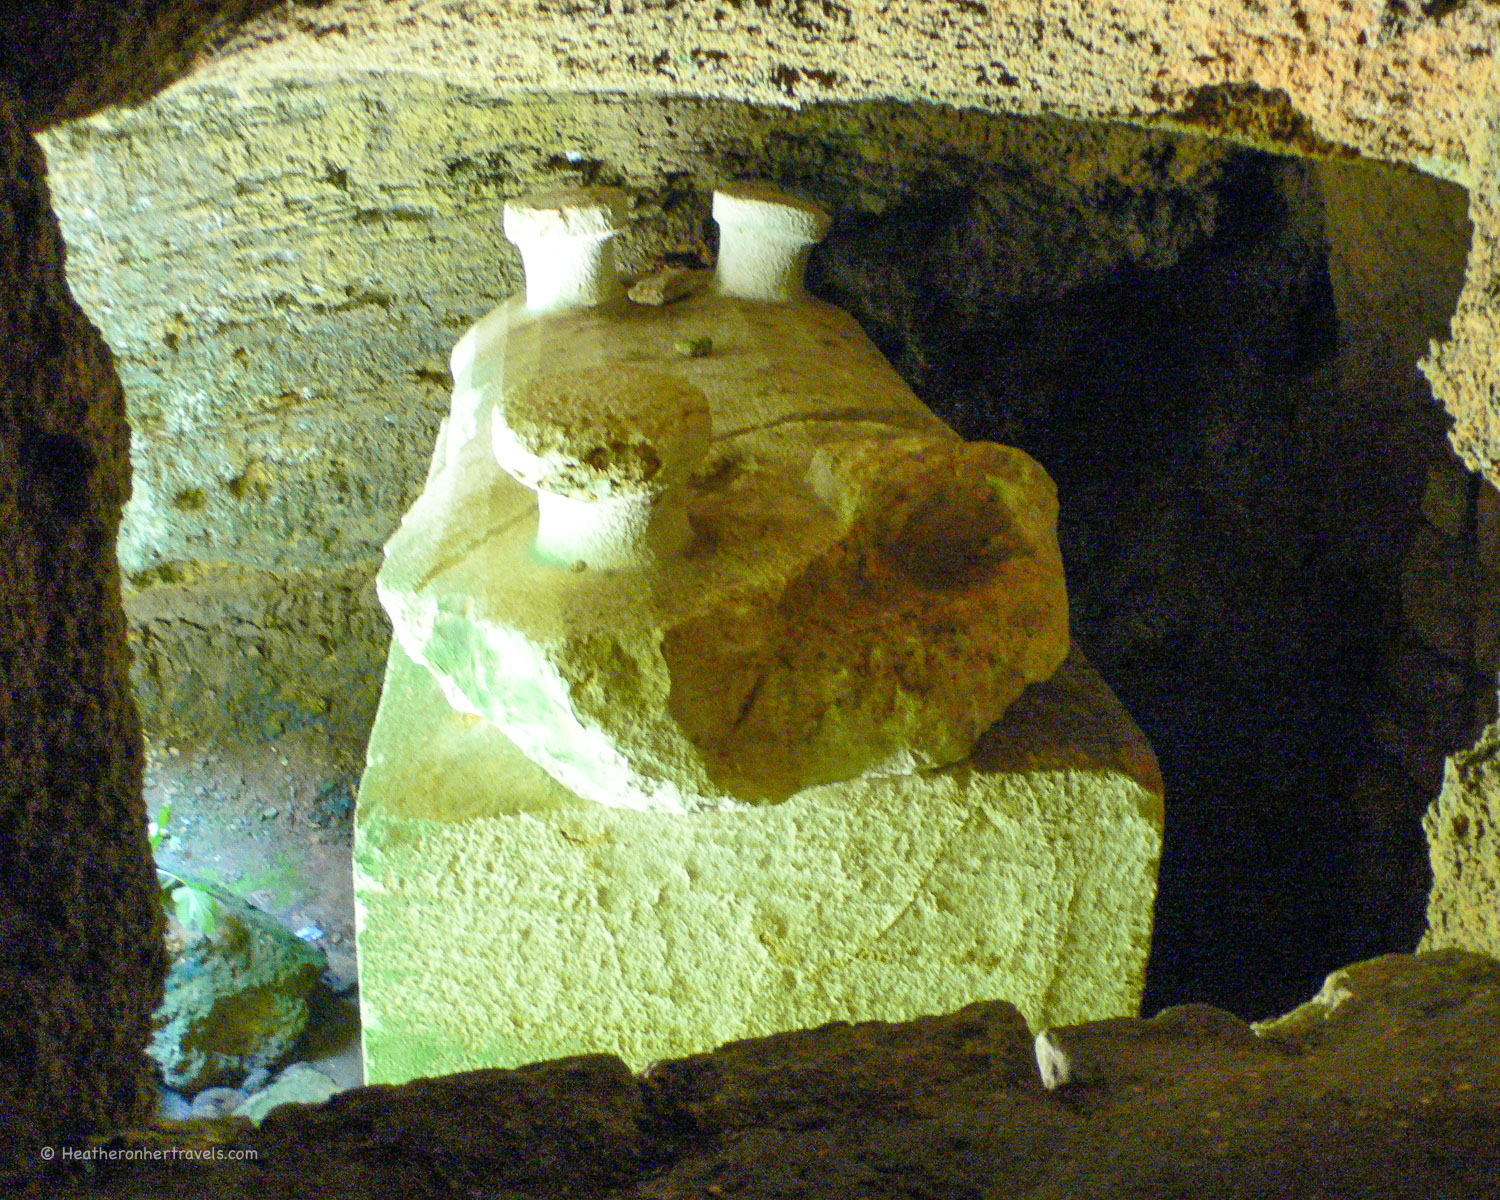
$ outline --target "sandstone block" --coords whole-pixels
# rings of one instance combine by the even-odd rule
[[[529,291],[478,322],[453,351],[454,402],[426,490],[389,544],[378,588],[404,652],[433,672],[452,706],[487,719],[570,790],[606,806],[684,812],[783,800],[810,786],[940,767],[961,760],[1027,684],[1048,677],[1068,653],[1067,602],[1056,539],[1056,490],[1042,468],[1018,449],[962,443],[926,410],[846,315],[801,296],[789,283],[820,224],[815,210],[742,187],[720,203],[738,259],[721,266],[718,291],[663,306],[634,304],[611,292],[591,258],[589,300],[536,312]],[[550,197],[551,224],[571,227],[563,198]],[[709,345],[709,354],[682,357],[676,345]],[[594,214],[592,192],[577,201]]]
[[[1077,659],[1025,695],[965,762],[928,774],[871,778],[808,790],[785,802],[735,812],[643,813],[581,800],[528,759],[494,725],[446,706],[433,675],[413,663],[395,646],[360,797],[355,849],[366,1070],[371,1083],[580,1053],[617,1053],[635,1067],[737,1038],[836,1019],[896,1019],[996,996],[1012,1000],[1036,1027],[1136,1012],[1143,981],[1162,825],[1161,799],[1150,750],[1098,677]]]
[[[617,1053],[636,1065],[731,1038],[832,1019],[888,1019],[1003,995],[1039,1019],[1131,1013],[1139,1001],[1161,843],[1160,782],[1148,747],[1082,660],[1053,680],[1070,649],[1054,487],[1042,468],[1018,449],[959,440],[927,411],[847,316],[801,293],[802,260],[827,223],[813,207],[740,187],[715,200],[724,236],[713,290],[641,306],[614,292],[603,257],[580,258],[571,231],[559,261],[582,280],[569,303],[535,305],[527,252],[528,290],[479,322],[453,351],[454,401],[425,490],[390,543],[378,586],[396,633],[357,817],[356,881],[367,1077],[382,1080],[567,1054]],[[548,222],[606,236],[554,195]]]

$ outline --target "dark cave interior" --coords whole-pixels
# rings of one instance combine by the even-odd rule
[[[1434,547],[1420,508],[1429,471],[1453,472],[1443,411],[1418,384],[1352,390],[1340,370],[1341,332],[1312,166],[1245,151],[1216,182],[1214,229],[1162,269],[1125,262],[1104,279],[1017,299],[983,289],[1008,247],[986,238],[985,198],[960,188],[837,229],[811,265],[812,289],[853,312],[928,404],[967,437],[1007,441],[1033,453],[1058,481],[1074,635],[1129,707],[1157,751],[1167,785],[1167,828],[1144,1012],[1202,999],[1255,1019],[1290,1008],[1339,963],[1416,945],[1430,879],[1419,819],[1439,783],[1443,756],[1468,742],[1493,705],[1482,673],[1460,643],[1441,654],[1410,629],[1411,581]],[[1469,604],[1473,528],[1442,544],[1443,566],[1422,576],[1449,607]],[[1451,313],[1458,280],[1440,281]]]

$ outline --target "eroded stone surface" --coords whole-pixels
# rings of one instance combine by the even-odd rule
[[[1213,229],[1214,187],[1233,151],[1126,128],[1090,128],[878,103],[797,112],[712,102],[519,97],[499,103],[433,79],[185,87],[145,107],[54,130],[48,141],[75,286],[121,359],[135,440],[135,497],[119,547],[129,579],[149,596],[151,654],[164,674],[197,662],[238,712],[228,723],[208,704],[157,701],[165,689],[145,687],[147,724],[171,736],[268,736],[279,717],[254,698],[286,691],[299,699],[294,719],[317,719],[311,702],[321,697],[332,719],[368,724],[374,707],[355,681],[377,679],[389,635],[355,588],[327,584],[345,571],[373,575],[380,546],[421,488],[449,392],[448,353],[456,333],[519,285],[517,254],[500,234],[505,198],[604,173],[641,197],[617,243],[623,271],[647,271],[668,254],[698,263],[711,186],[751,171],[794,184],[846,219],[880,211],[931,189],[977,188],[1006,265],[964,285],[1020,298],[1101,277],[1123,262],[1162,266]],[[249,573],[285,595],[252,623],[199,619]],[[281,220],[288,204],[307,216],[290,228]],[[1063,234],[1045,231],[1050,211]],[[180,603],[182,620],[160,619]]]
[[[237,1085],[256,1068],[274,1065],[287,1055],[308,1022],[307,995],[327,965],[325,952],[299,939],[269,915],[225,898],[218,898],[215,929],[184,950],[167,974],[164,1002],[154,1015],[155,1033],[149,1049],[169,1087],[191,1093],[214,1085]]]
[[[1199,1069],[1204,1056],[1247,1064],[1270,1061],[1279,1057],[1274,1048],[1257,1040],[1250,1026],[1237,1016],[1209,1005],[1193,1004],[1167,1009],[1147,1021],[1126,1017],[1063,1028],[1044,1029],[1034,1043],[1036,1066],[1043,1085],[1050,1090],[1067,1089],[1065,1094],[1075,1101],[1095,1090],[1171,1086]]]
[[[945,1196],[1008,1200],[1110,1200],[1188,1196],[1259,1200],[1272,1196],[1380,1197],[1384,1200],[1489,1200],[1500,1165],[1494,1114],[1500,1110],[1500,962],[1457,950],[1355,963],[1323,990],[1344,997],[1331,1012],[1321,999],[1256,1034],[1227,1014],[1202,1007],[1174,1010],[1151,1021],[1112,1021],[1054,1031],[1063,1043],[1090,1050],[1089,1078],[1045,1091],[1032,1060],[1031,1033],[1013,1006],[996,1000],[902,1023],[835,1024],[725,1045],[715,1051],[659,1064],[634,1078],[616,1058],[593,1056],[345,1092],[323,1105],[282,1107],[257,1132],[231,1120],[134,1136],[134,1145],[256,1148],[254,1164],[156,1161],[145,1166],[107,1166],[92,1182],[64,1177],[51,1184],[57,1197],[261,1197],[336,1188],[340,1196],[456,1200],[479,1193],[527,1198],[610,1195],[621,1200],[675,1200],[732,1194],[824,1200]]]
[[[1035,460],[1008,446],[900,436],[824,446],[809,467],[812,486],[839,517],[835,539],[795,574],[769,603],[735,602],[666,630],[661,649],[672,677],[670,710],[711,765],[709,770],[738,794],[764,794],[766,779],[780,792],[869,773],[888,774],[927,769],[963,759],[1027,684],[1048,678],[1068,653],[1067,602],[1056,544],[1056,490]]]
[[[262,75],[294,65],[303,71],[399,66],[416,60],[488,88],[724,96],[795,105],[875,95],[1022,112],[1063,110],[1090,116],[1166,120],[1230,132],[1261,144],[1311,152],[1347,144],[1372,157],[1416,159],[1456,173],[1465,170],[1475,118],[1474,98],[1489,95],[1497,19],[1492,5],[1472,4],[1421,12],[1383,3],[1377,10],[1319,2],[1305,7],[1223,8],[1204,0],[1176,5],[1163,0],[1112,9],[1075,4],[1042,15],[1010,6],[933,9],[917,0],[893,4],[854,3],[811,11],[795,5],[729,9],[702,0],[665,10],[649,7],[560,7],[541,0],[443,15],[417,0],[390,6],[367,0],[342,0],[297,23],[273,16],[248,26],[207,68],[209,76]]]
[[[1431,855],[1433,882],[1428,911],[1429,928],[1423,939],[1424,948],[1458,947],[1500,957],[1500,724],[1486,728],[1473,747],[1447,759],[1441,792],[1428,811],[1424,823]]]
[[[878,777],[809,789],[782,803],[723,813],[635,812],[580,800],[518,751],[489,723],[447,708],[430,673],[410,663],[396,647],[361,793],[355,846],[366,1078],[383,1081],[569,1053],[612,1051],[636,1066],[728,1039],[831,1018],[904,1017],[1003,992],[1038,1023],[1134,1012],[1143,978],[1163,814],[1150,749],[1097,676],[1073,659],[1003,719],[986,756],[920,775]],[[1081,717],[1092,735],[1076,750],[1070,738]]]
[[[698,389],[663,371],[617,363],[573,372],[561,365],[501,391],[491,411],[492,445],[497,463],[516,480],[537,493],[538,517],[533,546],[536,554],[556,566],[581,569],[619,568],[646,569],[685,549],[692,536],[679,494],[696,470],[711,442],[712,424],[707,398]]]
[[[1027,683],[1046,678],[1068,653],[1067,604],[1056,541],[1056,491],[1040,466],[1018,450],[960,443],[916,399],[847,316],[816,301],[772,305],[705,294],[662,307],[627,304],[530,317],[514,300],[475,325],[454,350],[455,396],[427,489],[392,540],[378,586],[404,651],[434,672],[452,704],[489,720],[572,791],[609,806],[682,811],[783,799],[810,785],[936,767],[962,759]],[[637,539],[610,507],[596,523],[630,552],[620,557],[578,524],[617,498],[656,527],[679,508],[682,533],[638,563],[630,560]],[[538,489],[539,516],[484,452],[491,442],[504,470]],[[706,337],[710,353],[683,358],[677,344]]]
[[[32,1164],[38,1146],[71,1130],[104,1128],[136,1118],[147,1106],[148,1069],[142,1053],[165,967],[158,889],[146,842],[139,726],[129,690],[119,576],[110,551],[130,484],[125,403],[108,348],[68,293],[61,236],[50,209],[43,156],[20,122],[12,91],[0,84],[0,507],[0,980],[0,1191],[13,1166]]]

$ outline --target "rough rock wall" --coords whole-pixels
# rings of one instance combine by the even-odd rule
[[[1309,164],[1244,154],[1197,178],[1199,235],[1161,263],[1124,259],[1092,278],[1058,269],[1080,237],[1045,208],[1033,229],[1009,212],[991,226],[983,193],[960,189],[838,227],[811,267],[816,286],[858,316],[931,405],[967,435],[1013,441],[1039,458],[1058,481],[1075,633],[1149,734],[1168,780],[1169,818],[1148,1005],[1203,994],[1244,1011],[1272,1011],[1323,970],[1373,948],[1409,948],[1418,935],[1427,881],[1418,817],[1436,789],[1444,756],[1469,740],[1478,699],[1492,689],[1472,648],[1479,588],[1466,498],[1472,485],[1443,442],[1444,416],[1414,364],[1430,337],[1443,333],[1461,284],[1469,234],[1463,190],[1409,170],[1362,163]],[[1137,207],[1136,228],[1170,245],[1168,232]],[[1156,203],[1183,225],[1181,199],[1159,192]]]
[[[1472,234],[1464,192],[1409,170],[1362,171],[1331,162],[1318,169],[1330,245],[1329,274],[1338,320],[1337,385],[1353,418],[1324,441],[1324,458],[1343,483],[1337,493],[1365,563],[1378,564],[1380,601],[1370,632],[1377,655],[1365,670],[1364,699],[1369,715],[1361,758],[1351,778],[1359,904],[1367,917],[1368,945],[1408,948],[1421,931],[1421,897],[1430,885],[1427,850],[1419,835],[1420,813],[1439,791],[1445,757],[1470,742],[1494,713],[1500,578],[1478,548],[1480,479],[1467,471],[1445,438],[1449,422],[1417,364],[1432,340],[1446,336],[1463,281]],[[1389,481],[1387,489],[1368,485],[1379,476]]]
[[[413,2],[376,6],[367,2],[290,6],[250,27],[210,68],[241,79],[250,71],[337,74],[351,65],[411,65],[500,90],[568,87],[758,97],[777,102],[880,96],[919,98],[1013,111],[1058,110],[1101,117],[1177,122],[1303,150],[1338,141],[1371,155],[1411,161],[1474,183],[1475,248],[1453,338],[1429,366],[1439,394],[1460,422],[1454,438],[1471,464],[1500,476],[1500,420],[1495,415],[1500,319],[1494,310],[1500,209],[1493,61],[1500,10],[1494,3],[1341,5],[1277,3],[1228,9],[1206,0],[1065,9],[1043,15],[1022,4],[887,5],[551,3],[474,6]],[[21,123],[36,127],[123,96],[144,96],[258,4],[133,2],[26,5],[25,19],[4,24],[4,68],[28,83]],[[28,555],[6,555],[9,637],[26,632],[6,671],[32,669],[40,652],[70,654],[66,634],[41,647],[32,623],[70,611],[36,605],[34,545]],[[39,886],[28,872],[6,901],[23,931],[56,917],[76,891],[56,849],[42,848],[39,857],[63,872]],[[155,938],[123,936],[151,910],[142,897],[94,946],[31,964],[52,973],[119,949],[129,977],[131,955]],[[47,803],[33,748],[17,759],[29,773],[6,817],[27,830]],[[110,793],[123,808],[88,828],[98,842],[139,837],[140,816],[121,787]],[[13,474],[5,502],[34,513],[50,491]],[[14,341],[6,361],[18,373],[9,404],[33,395],[34,370]],[[66,442],[31,439],[51,477],[68,474]],[[6,745],[25,745],[40,714],[7,709]],[[56,404],[82,395],[92,376],[82,366],[49,392]],[[121,1058],[93,1077],[101,1091],[76,1101],[98,1117]],[[70,830],[71,810],[39,816],[56,847]],[[110,623],[106,596],[95,610],[82,605],[77,619]],[[60,752],[51,760],[57,777],[84,768]],[[7,318],[26,329],[27,302],[12,299]],[[120,762],[106,751],[88,760],[107,776]],[[44,1110],[62,1086],[54,1082],[34,1094]],[[109,539],[103,535],[88,552],[102,563]],[[4,536],[24,544],[27,526],[17,523]],[[47,685],[59,691],[78,686],[75,676]],[[145,872],[144,850],[137,845],[135,872]],[[8,1035],[30,1047],[33,1032]],[[53,999],[78,994],[65,982]],[[106,865],[128,859],[101,851]]]
[[[1232,150],[1155,133],[877,103],[788,111],[699,101],[616,101],[579,97],[506,101],[406,75],[375,79],[237,88],[186,85],[135,111],[112,113],[54,131],[46,141],[71,255],[69,277],[119,355],[135,437],[136,487],[119,543],[136,643],[135,677],[148,726],[170,736],[265,737],[310,720],[363,737],[372,715],[389,636],[368,585],[383,544],[419,488],[448,396],[447,350],[466,326],[519,285],[519,259],[498,229],[505,197],[567,181],[621,182],[639,194],[623,249],[627,266],[645,266],[669,251],[695,258],[711,236],[706,193],[722,179],[762,173],[809,192],[849,219],[878,212],[910,195],[975,194],[974,222],[1012,248],[1009,266],[966,276],[968,287],[1024,296],[1102,276],[1120,263],[1165,266],[1213,225],[1211,185]]]
[[[122,502],[130,489],[124,402],[109,351],[71,299],[64,280],[62,243],[49,204],[41,153],[20,124],[10,92],[0,90],[0,272],[5,300],[0,358],[0,1014],[0,1172],[38,1140],[140,1117],[147,1098],[144,1047],[164,968],[156,884],[146,843],[139,729],[126,675],[125,628],[112,549]]]
[[[214,48],[180,97],[215,85],[254,96],[290,86],[344,86],[353,71],[379,84],[367,120],[376,152],[382,131],[400,127],[379,103],[406,95],[398,74],[416,70],[434,88],[464,87],[498,110],[543,90],[600,90],[636,98],[693,95],[796,105],[887,96],[1018,112],[1055,112],[1199,129],[1289,151],[1337,156],[1346,149],[1418,165],[1470,184],[1474,246],[1452,339],[1427,365],[1437,393],[1459,422],[1453,439],[1470,464],[1500,475],[1500,427],[1493,401],[1500,369],[1500,321],[1493,308],[1500,229],[1500,185],[1493,167],[1497,137],[1493,54],[1500,11],[1493,3],[1345,5],[1280,3],[1227,8],[1201,0],[1038,12],[1017,4],[957,5],[627,3],[454,5],[414,0],[381,5],[347,1],[317,6],[292,5],[252,22]],[[284,655],[289,647],[261,634],[288,579],[248,558],[231,558],[235,569],[261,580],[243,587],[238,611],[203,608],[201,629],[162,627],[162,646],[218,641],[211,654]],[[354,661],[338,663],[338,647],[379,640],[371,606],[336,598],[309,643],[319,648],[282,677],[325,671],[357,723],[371,684]],[[224,704],[268,729],[315,714],[298,685],[289,694],[193,700],[206,713]],[[541,178],[608,176],[608,162],[589,154],[579,125],[542,130],[561,153]],[[363,206],[366,232],[395,226],[407,236],[378,243],[411,251],[425,236],[397,186]],[[490,176],[497,194],[534,177],[506,179],[511,145],[486,144],[454,173],[481,190]],[[263,464],[225,453],[213,475],[236,501],[268,491],[275,477]],[[202,557],[164,558],[141,573],[141,582],[192,586],[201,563],[228,585],[231,576]],[[339,570],[303,565],[296,583],[306,593],[356,594],[365,565]],[[185,696],[201,687],[163,652],[157,690]],[[199,482],[168,494],[188,514],[209,508],[213,492]],[[787,149],[770,136],[738,166],[747,171]],[[883,124],[851,147],[878,161],[888,131]],[[441,369],[429,369],[428,424],[441,404]],[[818,174],[818,138],[795,148],[807,174]],[[476,259],[489,279],[505,274],[492,268],[497,238]],[[281,217],[293,229],[309,211],[294,198]],[[330,162],[329,186],[353,180],[345,164]],[[607,109],[630,110],[623,104],[599,104],[593,119],[610,129]],[[278,393],[298,420],[301,392]],[[205,224],[217,214],[208,206],[187,216]],[[346,301],[368,306],[356,279]],[[148,245],[176,254],[177,243],[157,238]]]
[[[1011,1005],[993,1001],[903,1023],[844,1023],[731,1043],[709,1053],[657,1063],[637,1077],[612,1055],[579,1056],[508,1070],[473,1071],[342,1093],[323,1105],[287,1104],[256,1128],[189,1121],[136,1136],[160,1156],[141,1162],[102,1165],[88,1177],[64,1166],[47,1180],[60,1200],[261,1200],[269,1196],[335,1196],[349,1200],[502,1196],[512,1200],[662,1200],[667,1197],[950,1198],[1105,1200],[1211,1197],[1215,1200],[1326,1197],[1350,1200],[1493,1200],[1500,1162],[1494,1115],[1500,1107],[1500,964],[1476,954],[1450,952],[1383,957],[1333,973],[1315,996],[1283,1019],[1253,1028],[1209,1005],[1187,1005],[1146,1020],[1114,1019],[1035,1033]]]
[[[1500,293],[1500,76],[1498,72],[1485,93],[1476,93],[1476,109],[1484,119],[1472,139],[1470,214],[1475,234],[1469,258],[1466,285],[1453,321],[1451,338],[1435,347],[1423,365],[1436,391],[1455,420],[1452,443],[1470,467],[1483,472],[1492,484],[1500,485],[1500,306],[1495,299]]]
[[[790,106],[884,97],[1011,113],[1053,113],[1202,130],[1293,154],[1348,153],[1407,163],[1472,186],[1476,249],[1452,344],[1433,359],[1435,390],[1459,422],[1454,441],[1468,463],[1500,483],[1500,419],[1492,397],[1500,383],[1500,320],[1493,303],[1500,221],[1500,173],[1494,169],[1500,137],[1499,6],[1491,0],[1448,0],[1418,5],[1402,0],[1287,0],[1224,6],[1213,0],[1146,0],[1128,5],[1062,4],[1041,9],[1020,0],[845,0],[510,0],[495,4],[455,4],[437,0],[338,0],[274,11],[239,28],[200,68],[201,78],[328,77],[351,71],[419,70],[494,95],[577,92],[729,98]]]
[[[1490,0],[1411,4],[1401,0],[1284,0],[1228,5],[1211,0],[1139,0],[1128,5],[1091,5],[1076,0],[1039,7],[1028,0],[516,0],[484,4],[421,0],[335,0],[250,22],[206,67],[206,75],[242,79],[254,74],[320,76],[362,70],[419,69],[490,93],[582,92],[713,97],[792,105],[886,97],[1013,113],[1062,113],[1078,117],[1163,122],[1231,133],[1264,147],[1303,151],[1345,146],[1369,157],[1410,162],[1466,179],[1477,100],[1490,88],[1500,11]]]
[[[1423,940],[1422,949],[1453,947],[1476,950],[1500,959],[1500,723],[1488,726],[1473,747],[1453,756],[1447,764],[1441,792],[1426,815],[1425,826],[1432,852],[1433,886],[1428,912],[1429,929]]]
[[[280,0],[33,0],[10,8],[0,34],[0,76],[12,82],[21,123],[34,130],[97,110],[107,104],[139,102],[187,71],[197,57],[246,19],[275,5]]]

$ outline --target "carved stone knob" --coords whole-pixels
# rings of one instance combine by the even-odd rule
[[[538,312],[596,305],[620,295],[621,287],[613,257],[612,240],[623,226],[624,194],[614,188],[579,188],[558,190],[507,201],[504,211],[504,233],[521,251],[525,274],[527,311]]]
[[[707,450],[712,432],[708,400],[700,390],[674,376],[615,363],[585,370],[538,375],[497,405],[492,429],[497,463],[517,480],[538,492],[539,520],[535,549],[544,558],[562,565],[613,567],[637,565],[680,548],[689,533],[682,506],[668,502],[669,494],[689,477]]]
[[[715,190],[711,213],[721,229],[716,278],[719,294],[741,299],[780,302],[792,302],[804,295],[803,276],[808,253],[826,235],[830,223],[828,215],[818,207],[760,183],[742,183]]]

